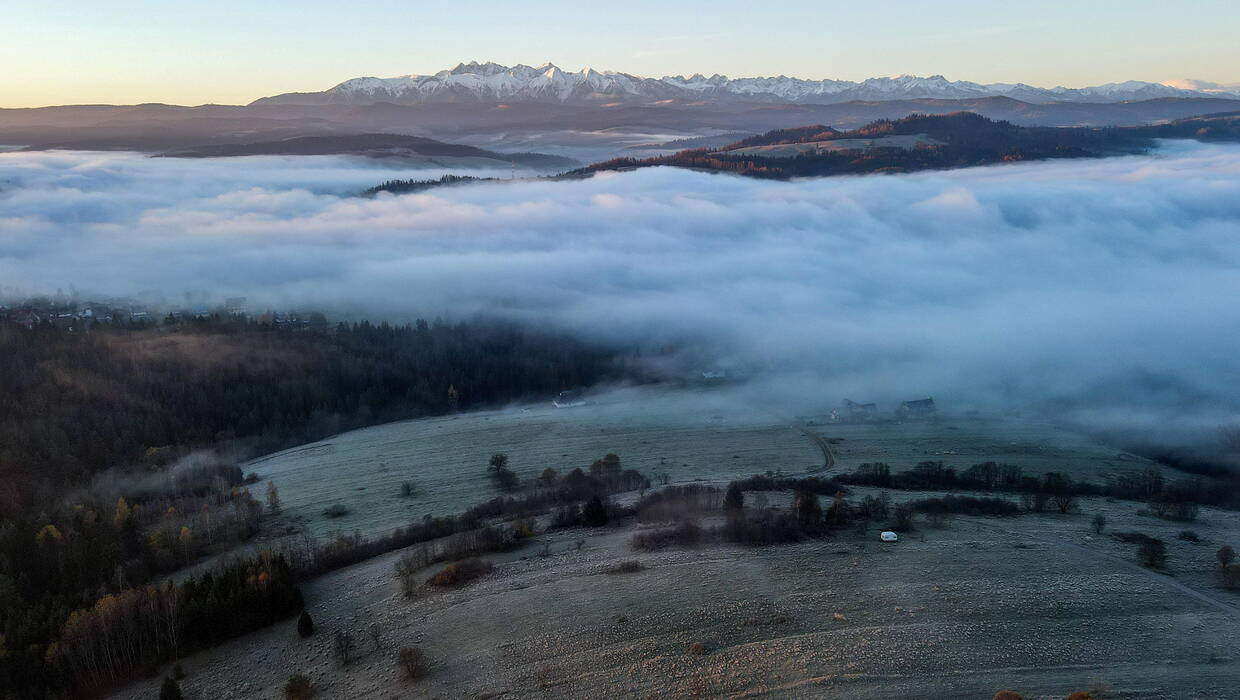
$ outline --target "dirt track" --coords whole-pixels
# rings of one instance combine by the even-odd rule
[[[835,458],[828,441],[802,424],[798,424],[798,429],[803,433],[822,451],[824,458],[824,463],[821,469],[812,470],[811,473],[820,473],[828,471],[834,467],[835,463]]]

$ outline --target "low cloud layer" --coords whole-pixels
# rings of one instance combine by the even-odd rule
[[[1223,421],[1240,366],[1240,147],[1169,143],[1157,156],[1015,165],[919,175],[766,182],[668,169],[651,169],[571,182],[519,182],[439,189],[426,194],[359,199],[345,195],[391,177],[438,176],[428,171],[398,173],[355,160],[259,158],[194,161],[146,158],[132,154],[0,153],[0,287],[30,291],[78,290],[119,295],[155,290],[174,300],[187,291],[252,298],[251,306],[312,306],[391,317],[499,313],[558,324],[605,339],[696,343],[724,361],[779,370],[771,386],[833,402],[844,396],[902,399],[930,393],[990,404],[1094,395],[1095,414],[1159,415],[1195,390],[1218,398],[1184,410],[1185,422]],[[1154,385],[1180,398],[1145,405]]]

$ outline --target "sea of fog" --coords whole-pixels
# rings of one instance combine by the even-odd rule
[[[438,177],[443,171],[397,171],[367,160],[328,157],[177,160],[122,153],[0,153],[0,289],[13,294],[75,289],[86,295],[156,294],[174,301],[186,293],[249,297],[251,308],[320,307],[340,313],[398,319],[495,313],[563,326],[594,337],[704,348],[720,362],[767,369],[770,391],[797,395],[905,398],[934,394],[1002,404],[1067,397],[1085,400],[1105,419],[1206,425],[1229,419],[1240,363],[1240,147],[1168,142],[1155,156],[1008,165],[923,174],[770,182],[664,168],[605,174],[583,181],[523,181],[445,188],[414,195],[356,198],[353,193],[390,178]]]

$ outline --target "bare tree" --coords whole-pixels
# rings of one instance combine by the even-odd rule
[[[914,510],[910,504],[906,503],[899,503],[892,508],[893,522],[893,529],[903,532],[911,531],[914,527]]]
[[[400,557],[395,566],[395,573],[401,588],[402,594],[406,597],[412,597],[416,592],[418,586],[417,573],[429,564],[429,553],[427,547],[424,545],[411,550]]]
[[[344,665],[351,663],[356,644],[353,635],[347,631],[336,630],[334,634],[334,651],[339,661]]]
[[[1061,491],[1051,495],[1051,500],[1058,511],[1062,514],[1066,514],[1075,509],[1077,500],[1075,495],[1066,491]]]
[[[402,647],[398,653],[398,664],[405,673],[409,680],[417,680],[425,676],[428,670],[428,666],[425,655],[418,647]]]
[[[282,509],[282,505],[278,490],[273,481],[269,481],[266,490],[266,499],[270,512],[274,514],[280,513]]]

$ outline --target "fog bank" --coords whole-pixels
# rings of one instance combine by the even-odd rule
[[[440,172],[396,172],[346,158],[254,158],[186,161],[110,153],[0,153],[0,287],[35,292],[66,290],[122,295],[154,290],[174,299],[188,290],[250,298],[252,308],[310,306],[395,318],[492,313],[559,325],[606,340],[693,345],[722,363],[759,369],[773,394],[832,404],[842,397],[887,399],[950,396],[963,404],[1007,405],[1074,397],[1081,420],[1204,427],[1229,418],[1240,367],[1240,147],[1172,142],[1156,156],[1014,165],[915,175],[768,182],[668,169],[605,174],[586,181],[502,183],[437,189],[425,194],[362,199],[344,196],[392,177],[437,177]]]

